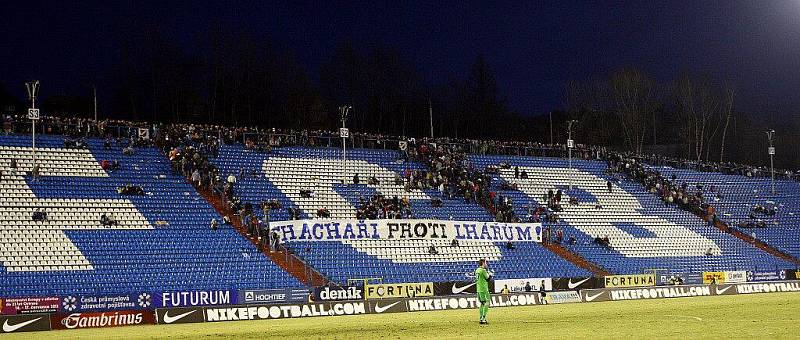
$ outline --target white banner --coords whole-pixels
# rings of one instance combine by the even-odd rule
[[[527,278],[525,279],[509,279],[495,280],[495,293],[501,293],[505,288],[511,293],[527,292],[526,286],[530,286],[530,291],[552,291],[552,278]]]
[[[270,222],[270,229],[277,232],[283,242],[290,241],[324,241],[347,240],[404,240],[425,239],[460,240],[492,242],[541,242],[541,236],[542,228],[540,223],[505,223],[415,219],[401,220],[356,220],[334,219],[322,219],[318,220],[298,220]]]
[[[726,271],[725,274],[725,283],[742,283],[747,282],[747,272],[745,271]]]
[[[543,301],[548,304],[571,303],[578,303],[582,302],[581,298],[577,291],[559,291],[555,292],[548,292],[544,298]]]

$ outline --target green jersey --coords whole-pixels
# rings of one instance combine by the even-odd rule
[[[487,270],[482,267],[478,267],[475,271],[475,275],[477,284],[476,285],[476,289],[478,293],[489,293],[488,284],[490,276]]]

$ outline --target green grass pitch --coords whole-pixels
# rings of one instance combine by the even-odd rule
[[[800,293],[773,293],[769,294],[740,295],[688,298],[497,308],[490,310],[489,325],[478,325],[478,310],[459,310],[394,314],[211,323],[203,324],[162,325],[25,333],[1,336],[4,340],[21,339],[210,339],[219,338],[242,339],[297,338],[320,339],[468,339],[524,339],[549,338],[680,339],[691,338],[714,339],[796,339],[800,338]]]

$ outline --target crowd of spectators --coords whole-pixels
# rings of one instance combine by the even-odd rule
[[[666,205],[673,205],[699,216],[707,217],[712,221],[716,221],[716,212],[714,206],[707,202],[703,183],[692,186],[685,182],[679,182],[674,174],[669,178],[662,175],[659,171],[646,167],[638,158],[627,157],[623,154],[611,153],[606,159],[608,166],[608,171],[612,174],[622,174],[628,178],[641,184],[651,193],[658,196]],[[708,189],[709,193],[716,199],[721,199],[722,195],[711,185]]]
[[[207,159],[218,155],[220,144],[242,143],[246,149],[258,152],[271,152],[274,147],[297,146],[316,147],[340,146],[341,140],[337,132],[308,130],[263,129],[255,127],[226,127],[215,125],[155,123],[43,116],[36,125],[46,133],[65,135],[65,148],[86,148],[85,137],[105,137],[107,150],[116,139],[116,145],[122,145],[125,154],[133,154],[138,146],[159,145],[168,156],[175,171],[184,176],[200,189],[210,189],[222,196],[232,209],[240,212],[244,207],[235,194],[236,175],[231,174],[225,179]],[[466,153],[547,156],[563,157],[566,153],[566,146],[526,142],[508,142],[447,138],[408,138],[365,133],[351,133],[348,142],[356,147],[367,148],[398,149],[405,159],[420,161],[430,170],[408,170],[394,177],[395,185],[404,185],[406,191],[417,189],[436,189],[447,199],[460,199],[481,204],[498,222],[558,222],[558,212],[563,209],[559,191],[545,193],[546,206],[528,210],[528,214],[521,219],[517,216],[511,199],[491,190],[491,175],[497,168],[476,169],[467,162]],[[649,169],[644,164],[735,174],[751,177],[770,176],[767,168],[731,163],[699,162],[652,155],[639,157],[611,152],[603,147],[577,145],[573,152],[575,158],[604,159],[608,162],[610,173],[624,175],[644,185],[647,190],[657,195],[667,204],[671,204],[696,214],[717,217],[714,208],[708,201],[722,198],[713,186],[689,185],[661,175],[658,171]],[[404,218],[413,214],[406,199],[372,197],[357,206],[357,217],[376,218]],[[5,134],[30,132],[30,126],[25,116],[3,116],[3,130]],[[774,209],[754,207],[749,220],[739,224],[748,227],[760,227],[767,224],[760,218],[774,216]],[[144,195],[142,188],[133,185],[117,188],[121,195]],[[121,163],[117,160],[103,160],[100,166],[109,171],[120,169]],[[782,170],[775,173],[780,177],[800,179],[800,173]],[[285,207],[290,218],[299,219],[302,213],[297,208]],[[498,184],[501,190],[516,190],[516,183],[502,181]],[[526,179],[526,171],[514,168],[515,179]],[[301,196],[314,197],[314,191],[301,189]],[[377,178],[368,177],[367,184],[379,185]],[[435,207],[441,206],[442,202],[437,198],[430,203]],[[243,171],[239,172],[239,180],[248,174]],[[510,168],[507,163],[498,166]],[[578,204],[572,200],[568,204]]]
[[[342,145],[338,132],[319,130],[266,129],[255,127],[227,127],[216,125],[207,125],[193,124],[192,126],[207,133],[216,135],[223,143],[242,143],[249,149],[268,152],[274,147],[295,146],[316,147],[334,147]],[[36,127],[48,134],[59,134],[72,137],[129,137],[139,143],[149,143],[154,138],[137,138],[137,133],[140,128],[149,131],[149,136],[158,136],[161,130],[170,126],[161,123],[139,122],[120,120],[95,120],[84,118],[43,115]],[[473,154],[490,154],[557,157],[565,157],[567,153],[566,145],[529,142],[481,140],[441,137],[434,139],[424,139],[429,143],[454,146],[463,151]],[[649,164],[657,166],[666,165],[678,168],[693,169],[699,171],[716,172],[754,177],[771,176],[768,167],[759,167],[730,162],[722,163],[680,159],[658,155],[645,155],[639,158]],[[400,136],[389,136],[381,134],[351,132],[348,142],[357,148],[398,149],[401,143],[415,143],[417,139]],[[4,115],[3,120],[3,129],[5,134],[30,132],[29,120],[23,115]],[[605,158],[611,153],[606,147],[577,144],[572,153],[574,158],[591,159]],[[782,178],[800,180],[800,171],[780,170],[776,168],[776,176]]]
[[[137,185],[130,184],[126,184],[126,185],[119,187],[117,187],[117,190],[118,194],[123,195],[137,196],[141,196],[145,195],[145,193],[142,187]]]
[[[688,169],[703,172],[714,172],[731,175],[739,175],[749,177],[771,177],[770,168],[765,166],[755,166],[731,162],[725,162],[721,163],[717,162],[690,160],[652,154],[639,157],[641,161],[654,166],[667,166],[682,169]],[[800,170],[794,172],[784,169],[775,169],[776,178],[790,179],[800,181]]]
[[[395,219],[414,218],[410,203],[407,197],[400,199],[396,196],[389,199],[380,194],[375,194],[367,200],[362,196],[359,197],[358,207],[356,211],[356,219]]]

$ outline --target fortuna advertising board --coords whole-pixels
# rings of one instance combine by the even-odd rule
[[[410,283],[388,284],[369,284],[365,285],[365,299],[394,298],[419,297],[426,296],[434,296],[433,283],[431,282],[425,282],[423,283]]]
[[[271,229],[279,234],[283,242],[290,241],[323,241],[368,239],[397,240],[412,239],[463,240],[492,242],[541,242],[541,236],[542,228],[540,223],[513,223],[458,221],[417,219],[399,220],[366,220],[327,219],[323,220],[295,220],[270,222]]]
[[[639,274],[637,275],[611,275],[603,277],[604,283],[605,288],[627,287],[633,287],[656,286],[656,279],[654,274]]]

